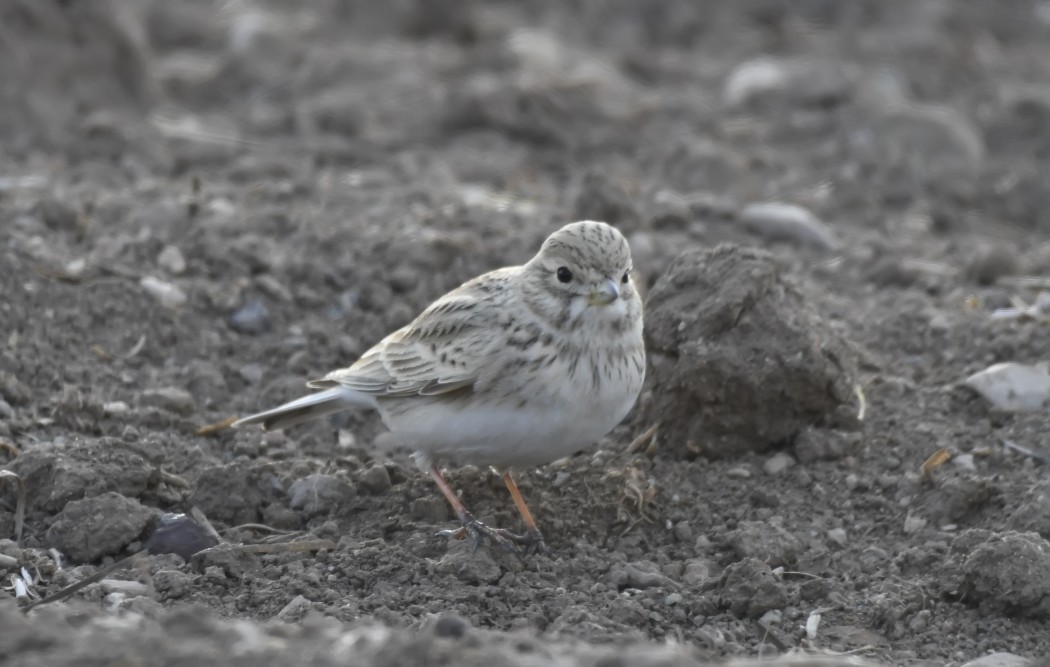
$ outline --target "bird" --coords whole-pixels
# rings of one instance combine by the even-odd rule
[[[545,239],[536,255],[523,265],[496,269],[472,279],[437,299],[410,323],[386,336],[352,364],[306,384],[316,392],[233,422],[234,428],[260,423],[265,430],[285,429],[305,421],[343,410],[376,410],[387,428],[413,451],[412,458],[421,471],[429,473],[458,518],[461,527],[440,534],[471,539],[475,550],[486,540],[511,553],[550,552],[510,470],[544,465],[578,452],[602,438],[624,419],[641,393],[646,371],[642,302],[633,280],[630,248],[623,234],[608,223],[588,220],[566,224]],[[502,477],[526,528],[524,535],[483,524],[469,511],[442,475],[440,464],[488,466]]]

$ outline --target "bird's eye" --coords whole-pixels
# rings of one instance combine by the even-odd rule
[[[558,268],[556,272],[557,279],[562,283],[569,283],[573,278],[573,274],[571,270],[564,266]]]
[[[632,270],[628,269],[627,269],[623,275],[621,282],[626,285],[629,281],[630,271]]]

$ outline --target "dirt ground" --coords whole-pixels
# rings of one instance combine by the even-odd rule
[[[992,312],[1050,289],[1050,12],[1047,2],[582,0],[513,2],[204,0],[123,2],[0,0],[0,466],[24,483],[28,501],[19,541],[15,477],[0,477],[0,660],[10,665],[227,664],[699,665],[763,657],[956,666],[996,652],[1038,660],[1050,655],[1050,497],[1047,410],[1016,414],[995,410],[959,382],[994,363],[1046,361],[1050,332],[1046,318],[992,318]],[[373,415],[345,414],[280,433],[197,429],[299,395],[305,381],[345,364],[450,288],[486,270],[528,260],[548,232],[579,218],[605,219],[627,234],[646,296],[650,378],[637,410],[598,446],[538,470],[520,471],[520,482],[553,551],[524,561],[435,535],[454,524],[442,498]],[[517,530],[521,524],[498,477],[485,469],[449,469],[449,480],[480,519]],[[153,551],[72,594],[24,614],[21,608],[147,547]],[[195,524],[166,516],[198,510],[222,540]],[[1022,664],[998,655],[982,665]]]

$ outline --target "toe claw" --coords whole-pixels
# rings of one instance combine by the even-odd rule
[[[458,539],[470,538],[473,553],[480,548],[483,541],[487,540],[504,551],[513,555],[523,561],[523,555],[514,543],[523,543],[524,538],[513,534],[506,530],[490,527],[479,521],[471,515],[462,516],[462,526],[456,530],[449,529],[438,531],[435,535]]]

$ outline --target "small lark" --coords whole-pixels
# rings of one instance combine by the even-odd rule
[[[515,543],[543,552],[547,546],[508,469],[546,464],[598,441],[623,419],[640,394],[645,372],[642,306],[631,279],[631,257],[627,242],[618,230],[602,222],[585,221],[568,224],[547,238],[537,255],[525,265],[498,269],[471,280],[437,300],[411,323],[387,336],[352,365],[307,384],[318,392],[235,422],[235,426],[260,423],[267,429],[280,429],[342,409],[375,409],[392,432],[415,450],[415,463],[432,476],[464,526],[454,533],[470,535],[476,548],[483,537],[516,554]],[[488,465],[500,471],[528,531],[522,536],[484,525],[472,516],[443,478],[436,463]]]

